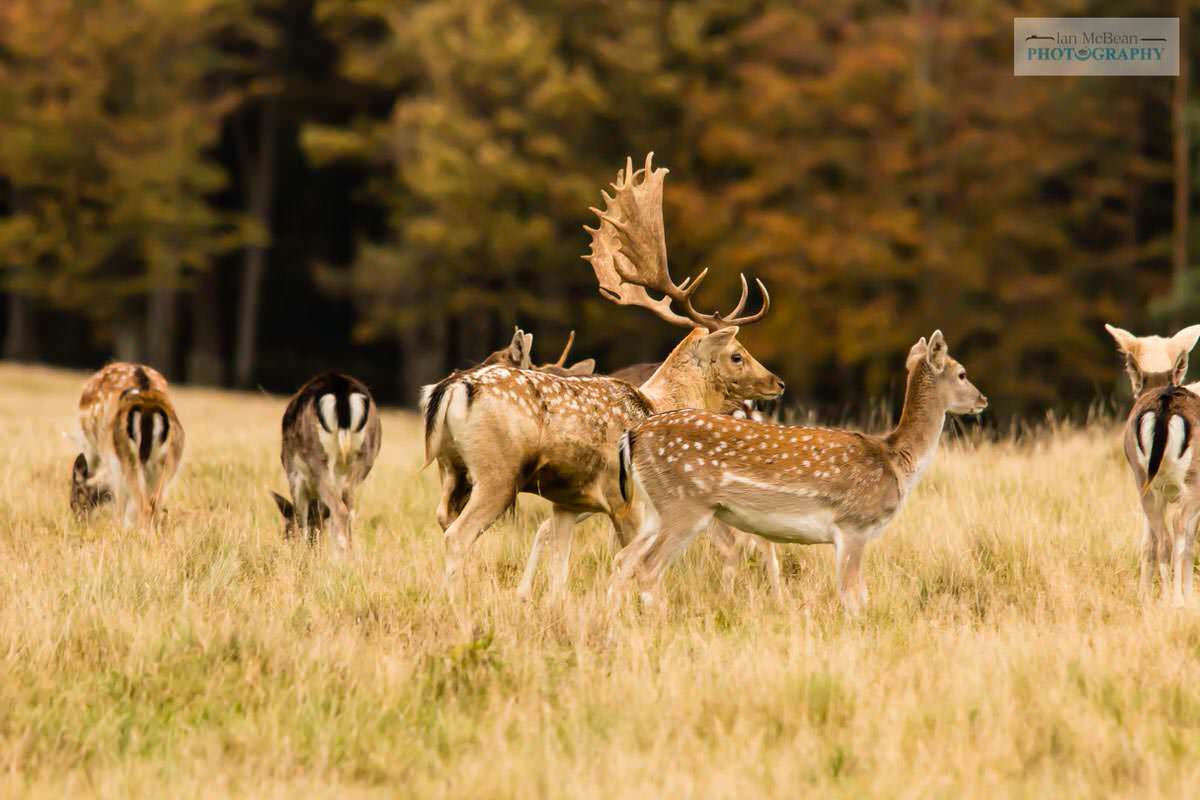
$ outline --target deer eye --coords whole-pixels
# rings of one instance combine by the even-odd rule
[[[743,362],[743,356],[739,353],[734,353],[731,357],[732,362],[736,364]]]
[[[966,379],[966,375],[965,371],[961,371],[958,376],[960,381],[965,381]]]

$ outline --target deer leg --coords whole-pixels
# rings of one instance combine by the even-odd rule
[[[710,526],[714,518],[711,511],[706,510],[699,514],[676,514],[670,524],[664,525],[660,534],[645,550],[639,563],[637,580],[642,601],[646,606],[661,605],[663,579],[667,569],[682,553],[694,538]]]
[[[438,463],[442,476],[442,492],[437,511],[437,517],[440,527],[445,531],[458,518],[470,496],[471,488],[466,473],[452,465]]]
[[[1151,598],[1153,586],[1153,565],[1157,548],[1156,539],[1148,514],[1144,519],[1143,533],[1140,550],[1139,589],[1139,595],[1143,603],[1148,603]]]
[[[555,507],[551,519],[551,592],[556,602],[560,602],[566,597],[569,574],[569,566],[571,549],[576,519],[576,513]]]
[[[535,578],[542,550],[550,534],[552,523],[552,518],[548,518],[542,522],[535,534],[522,579],[517,591],[520,599],[525,600],[531,599],[534,578]]]
[[[722,587],[724,592],[729,593],[733,591],[737,573],[742,561],[742,557],[735,532],[726,523],[715,519],[708,529],[709,539],[722,557]]]
[[[763,540],[765,554],[766,568],[773,600],[779,604],[783,604],[785,600],[781,579],[780,565],[776,543]]]
[[[291,529],[285,526],[285,538],[290,538],[289,529],[308,540],[310,544],[315,544],[315,537],[310,530],[310,521],[309,517],[310,503],[313,498],[307,490],[306,482],[296,473],[288,474],[290,491],[293,502],[293,524]]]
[[[1194,529],[1185,534],[1182,561],[1182,601],[1185,606],[1190,598],[1193,586],[1194,572],[1195,531]]]
[[[449,591],[455,595],[462,587],[462,570],[467,553],[479,536],[499,518],[512,502],[514,489],[517,484],[516,472],[507,476],[494,477],[486,482],[481,481],[475,485],[463,511],[445,532],[446,546],[446,584]]]
[[[861,575],[861,559],[865,544],[864,540],[857,536],[849,536],[838,528],[834,535],[838,591],[843,607],[848,614],[855,615],[860,611],[866,599],[866,588]]]
[[[1184,513],[1179,509],[1173,509],[1174,513],[1169,516],[1169,534],[1172,580],[1172,605],[1176,608],[1181,608],[1185,605],[1184,590],[1184,562],[1187,549],[1186,522]],[[1190,563],[1186,567],[1191,570]]]
[[[352,551],[352,535],[350,515],[350,511],[343,499],[342,492],[335,487],[329,477],[323,476],[318,479],[317,492],[320,501],[330,509],[330,528],[329,541],[332,553],[336,556],[347,555]]]
[[[1172,581],[1170,562],[1172,537],[1171,532],[1164,519],[1160,519],[1156,529],[1156,551],[1155,555],[1159,580],[1159,588],[1160,596],[1165,600],[1171,590]]]

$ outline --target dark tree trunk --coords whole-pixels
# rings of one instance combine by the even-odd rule
[[[1187,273],[1189,268],[1188,235],[1190,188],[1189,151],[1189,138],[1187,126],[1187,108],[1189,85],[1189,22],[1190,0],[1177,0],[1176,10],[1180,19],[1179,64],[1179,74],[1175,82],[1172,106],[1174,141],[1174,198],[1172,267],[1175,297],[1174,305],[1177,315],[1186,301]]]
[[[275,172],[275,133],[278,99],[270,98],[259,115],[256,151],[252,153],[244,136],[240,138],[242,169],[248,177],[247,212],[268,234],[271,229],[272,206]],[[266,247],[252,246],[245,250],[239,298],[235,355],[234,377],[237,387],[251,386],[255,365],[261,287],[266,265]]]
[[[178,293],[173,287],[160,287],[153,290],[149,297],[146,336],[146,357],[149,364],[170,378],[175,378],[178,328]]]
[[[219,274],[214,266],[197,275],[191,298],[191,350],[188,357],[187,376],[189,382],[201,385],[218,386],[224,384],[225,374],[221,343],[220,290]]]
[[[14,292],[8,294],[7,307],[7,322],[5,335],[4,356],[7,360],[20,361],[34,361],[37,357],[36,337],[32,305],[29,299]]]
[[[416,403],[422,386],[439,380],[446,375],[445,360],[446,331],[444,323],[440,320],[433,320],[413,328],[400,336],[399,342],[401,353],[400,395],[406,403]]]
[[[115,360],[133,363],[141,363],[145,357],[145,321],[134,314],[121,314],[113,325],[114,336],[113,353]]]

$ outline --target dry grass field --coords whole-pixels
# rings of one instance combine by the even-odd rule
[[[669,576],[671,608],[665,615],[603,613],[611,545],[606,530],[590,522],[577,539],[570,602],[522,604],[513,591],[543,504],[531,499],[481,539],[473,562],[469,605],[458,615],[441,593],[442,542],[434,517],[437,473],[420,471],[420,437],[415,415],[386,413],[382,455],[360,498],[355,558],[331,564],[324,551],[281,541],[279,517],[265,490],[285,488],[278,455],[282,398],[179,389],[176,395],[189,447],[163,532],[153,540],[120,530],[109,511],[79,525],[66,507],[73,411],[84,375],[2,366],[0,382],[0,796],[96,796],[779,797],[1185,796],[1200,782],[1200,609],[1141,608],[1135,594],[1137,505],[1114,429],[1061,430],[1018,444],[949,443],[887,534],[867,552],[870,609],[858,619],[843,618],[835,602],[829,548],[783,548],[788,604],[773,605],[760,567],[749,563],[733,594],[722,593],[715,553],[699,543]]]

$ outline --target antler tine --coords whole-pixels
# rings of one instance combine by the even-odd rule
[[[575,337],[575,330],[570,331],[568,339],[559,357],[554,365],[558,367],[564,367],[569,353],[572,348]]]
[[[743,272],[739,274],[741,286],[741,295],[737,304],[734,309],[729,312],[728,317],[733,318],[737,317],[743,310],[748,297],[748,284]]]
[[[737,316],[743,308],[747,293],[747,286],[744,276],[742,278],[743,296],[737,307],[730,313],[729,318],[723,318],[724,326],[742,326],[761,320],[770,308],[770,295],[761,279],[754,279],[763,297],[763,303],[759,310],[753,314],[742,317]]]

